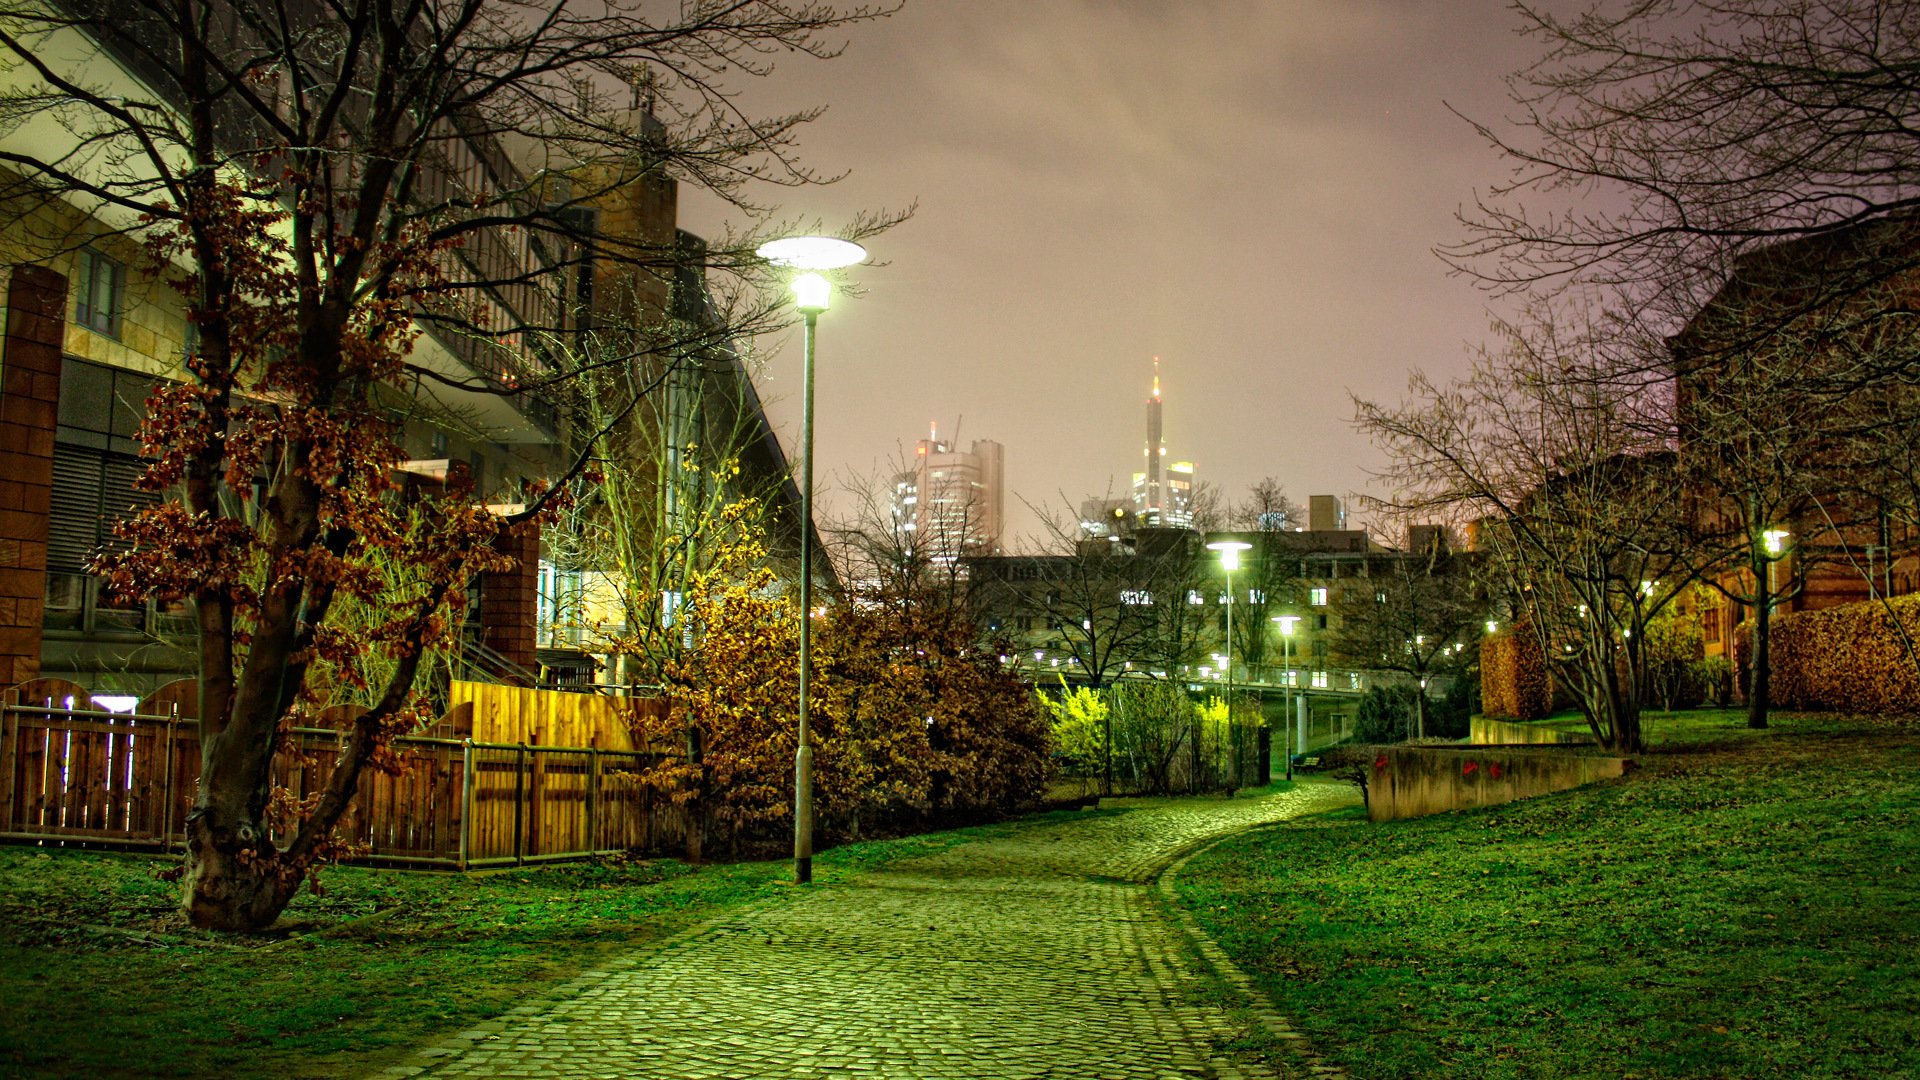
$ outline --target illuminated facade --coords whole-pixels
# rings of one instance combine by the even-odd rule
[[[963,558],[1001,554],[1004,513],[1004,447],[992,440],[975,440],[966,451],[937,438],[937,429],[931,429],[928,437],[917,442],[913,468],[896,477],[893,495],[892,518],[903,549],[920,552],[932,566],[950,567]]]

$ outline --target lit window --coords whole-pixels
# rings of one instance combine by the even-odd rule
[[[1326,606],[1328,603],[1328,590],[1323,587],[1309,589],[1309,603],[1313,606]]]
[[[120,263],[87,248],[80,253],[76,286],[76,304],[75,321],[85,327],[111,337],[117,337],[125,287],[125,267]]]
[[[1316,670],[1312,672],[1312,680],[1311,685],[1315,688],[1327,688],[1329,684],[1328,680],[1329,678],[1328,672]]]

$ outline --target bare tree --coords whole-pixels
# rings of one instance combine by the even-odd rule
[[[1410,403],[1395,407],[1359,402],[1359,424],[1389,452],[1397,491],[1388,505],[1423,516],[1463,513],[1478,520],[1485,568],[1525,616],[1559,682],[1574,696],[1600,744],[1625,751],[1641,747],[1645,626],[1688,578],[1684,509],[1672,450],[1660,417],[1671,414],[1669,387],[1642,355],[1610,356],[1611,328],[1541,319],[1525,334],[1514,328],[1507,352],[1485,356],[1468,379],[1442,388],[1416,375]]]
[[[1371,558],[1366,587],[1343,590],[1330,607],[1337,623],[1330,637],[1330,651],[1336,662],[1357,669],[1403,673],[1419,685],[1416,701],[1416,734],[1426,736],[1428,683],[1436,675],[1462,672],[1475,654],[1487,608],[1465,558],[1443,544],[1434,544],[1424,551],[1396,552]]]

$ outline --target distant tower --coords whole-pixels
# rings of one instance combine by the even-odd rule
[[[1144,523],[1150,525],[1162,525],[1166,507],[1166,494],[1164,471],[1166,448],[1163,435],[1162,402],[1159,373],[1160,358],[1154,355],[1152,392],[1147,401],[1147,431],[1144,472],[1136,475],[1133,495],[1137,514]]]
[[[1194,465],[1188,461],[1168,463],[1163,431],[1162,410],[1163,406],[1159,375],[1159,357],[1155,355],[1152,391],[1147,401],[1147,434],[1144,471],[1134,473],[1131,495],[1137,524],[1148,527],[1191,527],[1193,519],[1191,501],[1194,489]]]

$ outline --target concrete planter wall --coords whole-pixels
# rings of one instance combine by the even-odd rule
[[[1583,732],[1566,732],[1539,724],[1495,720],[1475,715],[1470,721],[1469,742],[1479,745],[1539,744],[1569,745],[1594,744],[1591,735]]]
[[[1560,753],[1508,746],[1483,746],[1459,749],[1422,747],[1373,747],[1366,766],[1368,815],[1375,822],[1430,815],[1478,806],[1492,805],[1580,786],[1625,774],[1628,759]]]

